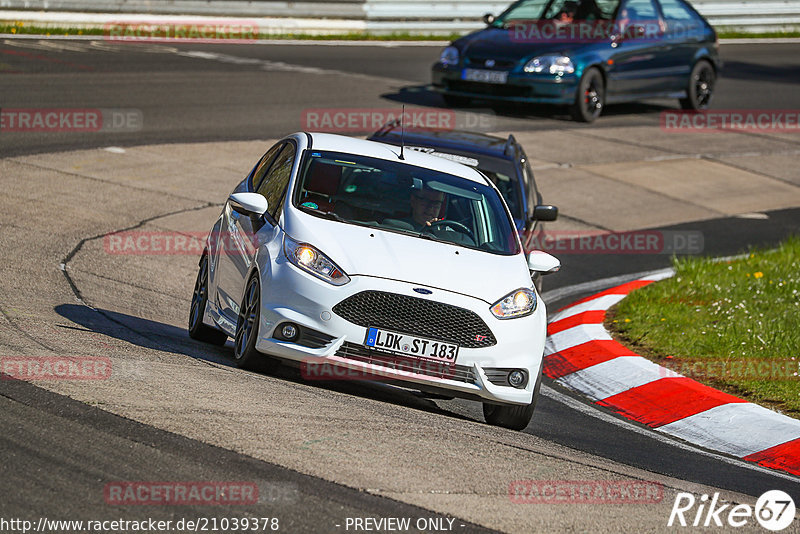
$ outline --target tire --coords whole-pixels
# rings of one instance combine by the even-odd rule
[[[204,254],[200,262],[199,269],[191,304],[188,325],[188,329],[190,337],[196,340],[220,346],[224,346],[229,336],[224,332],[209,326],[203,323],[203,319],[208,299],[208,256]]]
[[[711,63],[705,60],[701,60],[696,63],[691,72],[687,89],[687,97],[679,100],[681,107],[686,110],[704,110],[709,108],[712,99],[716,81],[716,73]]]
[[[260,283],[257,271],[248,280],[240,308],[234,341],[234,362],[237,367],[250,370],[256,370],[261,367],[262,360],[266,360],[255,348],[260,318]]]
[[[532,402],[528,405],[499,405],[487,403],[483,403],[483,407],[484,417],[487,423],[494,426],[498,426],[514,430],[524,430],[529,424],[534,412],[541,384],[541,370],[534,388]]]
[[[446,106],[459,108],[460,107],[467,107],[471,103],[471,99],[467,97],[445,94],[441,94],[442,98]]]
[[[575,101],[570,110],[573,119],[579,122],[590,123],[594,122],[600,115],[604,109],[605,97],[605,85],[602,74],[597,68],[592,67],[585,71],[579,83],[576,93]]]

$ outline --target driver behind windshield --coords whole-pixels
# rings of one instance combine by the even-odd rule
[[[578,6],[578,2],[571,0],[567,0],[564,5],[560,12],[556,15],[555,20],[557,24],[570,24],[574,22],[576,13]]]
[[[441,192],[428,189],[412,190],[410,198],[411,214],[410,221],[416,230],[421,230],[438,219],[444,200],[445,195]]]
[[[410,215],[400,219],[391,219],[383,221],[390,224],[399,222],[409,226],[415,231],[420,232],[427,228],[432,226],[432,223],[438,220],[445,197],[445,193],[426,188],[412,190],[410,196]]]

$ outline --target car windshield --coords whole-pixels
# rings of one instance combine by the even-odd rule
[[[300,176],[295,187],[293,201],[295,207],[313,215],[345,223],[371,227],[504,255],[518,254],[520,250],[518,238],[503,201],[493,187],[456,176],[404,163],[351,154],[321,151],[311,151],[306,154]]]
[[[506,28],[514,23],[521,22],[559,19],[565,12],[570,14],[570,20],[578,21],[593,20],[612,20],[621,0],[522,0],[512,5],[494,20],[492,27]]]
[[[521,193],[516,171],[512,161],[455,149],[443,148],[408,147],[433,155],[461,163],[476,168],[489,178],[498,189],[506,202],[514,218],[523,219]]]

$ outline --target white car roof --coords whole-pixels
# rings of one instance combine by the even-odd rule
[[[457,176],[487,186],[487,180],[475,169],[453,161],[406,148],[404,152],[404,161],[399,160],[400,147],[392,145],[334,134],[324,133],[309,133],[313,138],[312,150],[333,151],[361,155],[385,160],[394,161],[425,168]]]

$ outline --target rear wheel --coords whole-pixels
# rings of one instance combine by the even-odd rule
[[[574,103],[570,109],[572,117],[579,122],[591,123],[595,121],[603,111],[605,98],[605,91],[604,82],[601,72],[596,68],[589,68],[583,75],[580,81]]]
[[[532,402],[527,405],[499,405],[487,403],[483,403],[483,411],[486,422],[492,425],[506,428],[514,430],[524,430],[529,424],[535,409],[541,383],[541,373],[540,371],[533,393]]]
[[[201,260],[192,299],[189,318],[188,329],[190,337],[197,340],[220,346],[224,345],[228,338],[227,334],[203,323],[203,317],[205,313],[208,297],[208,257],[204,254]]]
[[[260,318],[260,285],[258,273],[254,273],[248,281],[239,312],[234,343],[234,363],[240,368],[253,370],[266,364],[267,358],[262,356],[255,348]]]
[[[716,74],[711,64],[705,60],[700,60],[695,65],[691,73],[687,90],[687,97],[680,100],[680,104],[683,109],[690,110],[704,110],[708,108],[712,99],[716,80]]]

